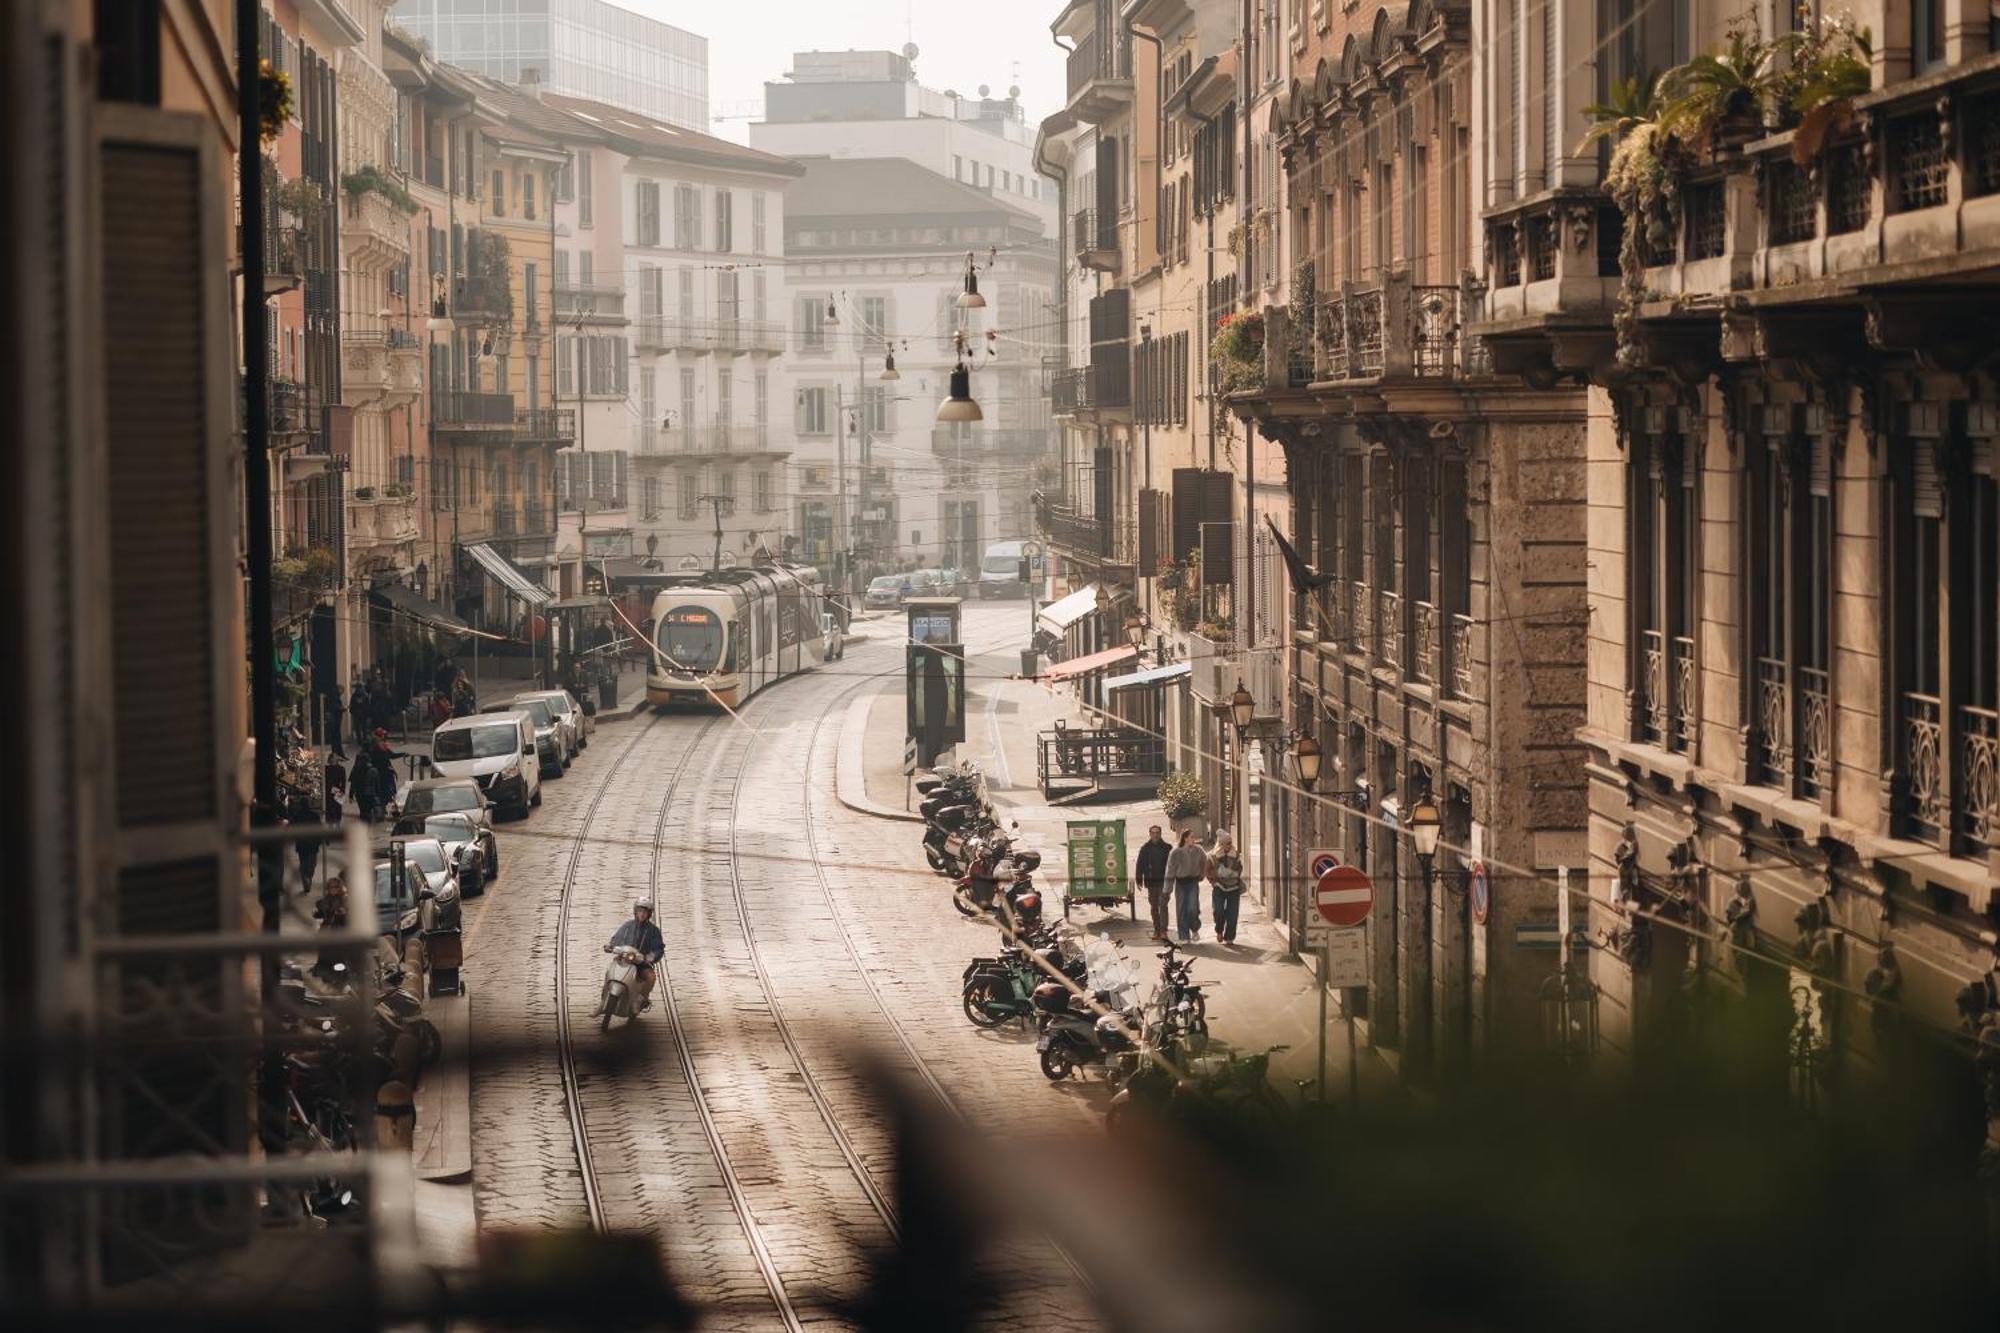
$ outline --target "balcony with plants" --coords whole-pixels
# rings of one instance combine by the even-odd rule
[[[1310,305],[1295,299],[1290,310],[1313,313],[1308,327],[1302,331],[1293,320],[1289,335],[1296,342],[1303,334],[1311,353],[1309,380],[1314,384],[1361,380],[1442,380],[1488,373],[1484,344],[1466,331],[1468,313],[1476,308],[1476,296],[1468,286],[1416,284],[1407,272],[1398,271],[1373,284],[1345,284],[1334,294],[1313,294]],[[1290,381],[1294,365],[1288,361],[1283,370]]]
[[[378,166],[366,164],[341,176],[342,197],[341,240],[349,264],[371,269],[388,269],[410,258],[412,246],[412,217],[419,207],[401,182]]]

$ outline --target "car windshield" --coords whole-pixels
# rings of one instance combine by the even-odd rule
[[[548,703],[541,699],[516,699],[515,704],[518,709],[529,714],[538,730],[554,725],[555,719]]]
[[[433,738],[432,756],[437,762],[498,757],[512,754],[518,742],[518,731],[512,724],[496,724],[439,731]]]
[[[1020,558],[1012,556],[989,554],[983,558],[981,567],[983,572],[994,573],[1014,574],[1018,572]]]
[[[566,717],[571,711],[571,705],[567,696],[558,694],[547,696],[543,702],[557,715]]]
[[[417,866],[427,873],[437,873],[448,869],[441,845],[431,840],[417,841],[406,841],[403,845],[406,862]]]
[[[374,887],[375,901],[378,910],[400,908],[408,905],[407,898],[395,890],[390,863],[384,862],[376,865],[374,869],[375,883]]]
[[[404,813],[418,815],[459,811],[475,811],[478,807],[477,789],[469,784],[452,784],[435,787],[418,787],[411,790],[404,805]],[[464,733],[444,733],[448,736]]]
[[[896,591],[902,584],[902,576],[883,576],[873,579],[869,585],[870,591]]]
[[[657,647],[669,666],[700,672],[712,671],[723,655],[724,636],[720,620],[711,610],[697,606],[686,606],[668,610],[660,617],[656,633]]]
[[[474,826],[469,819],[461,815],[440,815],[425,820],[423,828],[427,835],[447,842],[467,842],[475,838]]]

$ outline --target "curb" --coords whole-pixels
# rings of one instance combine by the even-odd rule
[[[874,694],[866,693],[850,703],[841,725],[836,765],[835,794],[841,805],[858,813],[900,822],[923,823],[923,817],[917,813],[879,804],[866,797],[862,753],[868,713],[874,701]]]
[[[425,1003],[426,1015],[438,1029],[443,1045],[442,1058],[419,1079],[415,1093],[419,1132],[410,1156],[417,1179],[442,1183],[459,1183],[470,1179],[472,1173],[470,1115],[469,1050],[469,996],[462,994],[451,997],[429,997]]]

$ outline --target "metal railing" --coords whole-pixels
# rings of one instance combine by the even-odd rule
[[[1963,704],[1958,709],[1958,742],[1959,760],[1956,773],[1961,836],[1977,850],[1984,853],[2000,845],[2000,711]]]
[[[1038,782],[1046,792],[1052,782],[1100,782],[1108,778],[1161,776],[1167,771],[1166,745],[1163,737],[1133,730],[1110,728],[1099,730],[1066,729],[1038,734]]]
[[[1451,619],[1451,650],[1454,694],[1459,698],[1469,700],[1476,698],[1473,650],[1473,620],[1467,615],[1454,615]]]
[[[577,425],[575,409],[534,408],[520,410],[515,417],[516,432],[525,440],[558,442],[565,444],[575,441]]]
[[[1945,744],[1940,700],[1933,695],[1905,692],[1901,699],[1902,764],[1907,791],[1907,816],[1913,837],[1936,846],[1944,846],[1949,824],[1949,797],[1945,763]]]
[[[1677,636],[1672,641],[1674,736],[1676,747],[1684,751],[1692,750],[1696,733],[1698,685],[1694,641],[1691,637]]]
[[[1759,782],[1789,789],[1793,771],[1790,665],[1775,659],[1760,657],[1756,662],[1754,716],[1759,742],[1758,762],[1753,777]]]
[[[1048,533],[1053,544],[1068,551],[1103,556],[1109,554],[1110,524],[1094,515],[1083,514],[1065,506],[1050,506],[1047,512]]]
[[[1404,664],[1404,629],[1402,617],[1402,600],[1399,594],[1383,589],[1379,594],[1378,632],[1380,641],[1380,655],[1383,661],[1400,671]]]
[[[1414,606],[1414,645],[1412,661],[1414,679],[1435,684],[1437,678],[1440,618],[1439,608],[1430,602],[1416,602]]]
[[[1658,630],[1646,629],[1640,631],[1640,674],[1638,708],[1643,739],[1662,745],[1666,744],[1670,734],[1669,723],[1670,708],[1667,684],[1668,672],[1664,635]]]
[[[1064,367],[1055,371],[1048,379],[1052,412],[1060,414],[1091,408],[1089,367]]]
[[[1801,667],[1796,670],[1797,694],[1796,738],[1795,744],[1798,794],[1816,800],[1831,782],[1831,725],[1829,675],[1823,668]]]
[[[515,405],[513,394],[443,389],[434,389],[432,397],[432,420],[440,426],[501,427],[512,429],[515,422]]]

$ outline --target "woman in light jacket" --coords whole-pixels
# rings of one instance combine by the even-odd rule
[[[1199,894],[1201,882],[1208,872],[1207,853],[1195,842],[1192,830],[1181,830],[1176,846],[1168,854],[1166,875],[1174,890],[1179,941],[1187,942],[1197,939],[1200,925]]]

